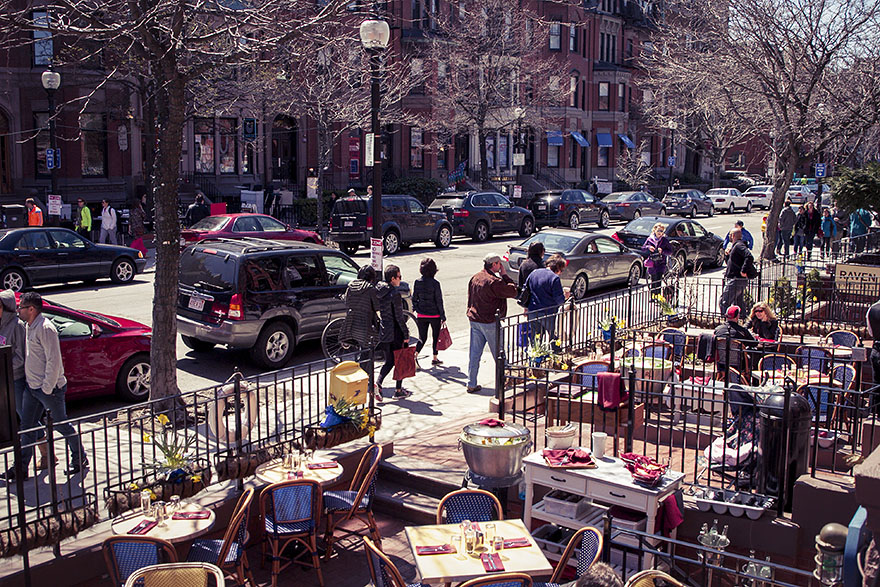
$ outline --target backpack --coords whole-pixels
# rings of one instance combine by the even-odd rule
[[[524,308],[528,308],[531,296],[531,292],[527,278],[526,282],[516,298],[517,304]]]
[[[750,252],[746,257],[742,267],[742,272],[745,273],[748,279],[753,279],[757,277],[758,273],[757,269],[755,265],[753,256]]]

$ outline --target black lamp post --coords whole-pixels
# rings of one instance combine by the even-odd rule
[[[55,91],[60,87],[61,77],[59,73],[54,71],[50,69],[42,73],[41,80],[42,85],[47,92],[49,105],[49,143],[53,153],[57,153],[56,138],[56,114]],[[58,194],[57,175],[57,154],[55,158],[55,163],[50,170],[51,184],[51,194]]]
[[[380,76],[381,52],[387,47],[390,37],[390,27],[386,21],[375,19],[371,19],[363,22],[360,26],[359,32],[362,45],[369,55],[371,75],[371,128],[373,136],[373,164],[372,183],[373,187],[372,202],[372,231],[371,264],[381,275],[382,267],[382,216],[381,197],[382,193],[381,144],[381,129],[379,121],[380,99]]]

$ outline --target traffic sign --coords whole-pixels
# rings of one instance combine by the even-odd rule
[[[46,165],[49,170],[56,168],[55,160],[54,149],[50,148],[46,148]]]
[[[670,167],[674,167],[676,164],[676,157],[674,156],[669,156],[667,160],[667,166]]]
[[[815,178],[822,178],[826,177],[826,165],[823,163],[815,163]]]

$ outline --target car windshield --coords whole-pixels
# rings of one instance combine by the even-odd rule
[[[215,231],[221,229],[230,218],[223,216],[209,216],[194,224],[191,228],[192,230],[207,231]]]
[[[349,198],[351,199],[338,200],[334,205],[333,213],[338,214],[367,213],[367,200],[362,198]]]
[[[653,218],[638,218],[627,224],[623,231],[638,235],[650,235],[653,227],[658,221],[657,219]],[[659,221],[661,223],[665,225],[668,230],[669,225],[668,222]]]
[[[727,189],[723,188],[713,188],[706,192],[706,195],[728,195]]]
[[[91,318],[108,324],[117,327],[121,327],[121,324],[110,318],[104,315],[80,309],[74,309],[68,306],[53,301],[49,303],[54,307],[76,312],[87,316]]]
[[[562,234],[547,231],[543,231],[536,234],[518,246],[527,250],[531,243],[536,242],[540,242],[544,244],[545,250],[550,251],[568,253],[574,249],[583,237],[574,235]]]
[[[669,191],[671,192],[667,192],[666,196],[668,197],[681,198],[687,198],[689,192],[685,191]]]
[[[459,197],[440,197],[433,200],[429,207],[433,209],[440,209],[446,206],[454,208],[459,208],[463,205],[464,199]]]
[[[221,292],[233,290],[237,271],[236,259],[225,254],[221,255],[199,250],[185,252],[181,257],[179,283],[209,292]]]
[[[633,194],[630,192],[615,192],[617,193],[612,193],[602,199],[605,202],[616,202],[625,201]]]
[[[767,191],[772,187],[767,185],[763,185],[761,186],[754,186],[747,189],[746,193],[763,192]]]

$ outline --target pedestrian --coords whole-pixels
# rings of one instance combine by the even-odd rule
[[[33,198],[27,198],[25,203],[28,213],[28,226],[43,226],[43,216],[42,211]]]
[[[778,237],[776,243],[776,251],[777,255],[783,253],[784,257],[788,257],[790,252],[790,247],[792,236],[792,232],[797,221],[797,217],[793,209],[791,200],[786,200],[778,220]]]
[[[109,242],[115,246],[117,243],[117,214],[114,208],[111,207],[108,199],[102,199],[101,226],[99,240],[100,244]]]
[[[575,580],[567,583],[563,583],[560,587],[625,587],[616,570],[607,564],[599,562],[595,562]]]
[[[367,188],[367,198],[372,197],[373,193],[373,187],[372,185],[368,185]]]
[[[544,260],[545,248],[543,242],[537,241],[533,241],[529,246],[527,252],[527,259],[520,264],[518,278],[518,288],[521,293],[531,272],[544,266]]]
[[[352,198],[356,198],[357,196],[357,194],[354,188],[349,188],[349,190],[347,192],[347,196]]]
[[[26,389],[24,395],[22,411],[22,430],[28,430],[36,427],[44,410],[49,412],[56,423],[54,428],[66,438],[69,456],[69,462],[65,474],[69,477],[82,472],[90,467],[75,428],[67,421],[65,399],[67,384],[63,367],[57,330],[50,320],[46,319],[42,313],[43,301],[37,292],[26,292],[20,297],[19,315],[27,324],[27,341],[25,363]],[[25,476],[34,452],[32,445],[37,441],[37,433],[32,431],[24,435],[22,454]]]
[[[74,220],[76,232],[85,238],[91,240],[92,220],[91,212],[83,198],[78,198],[77,203],[78,206],[75,212],[75,218]]]
[[[130,207],[128,232],[132,239],[137,239],[142,237],[146,232],[146,213],[143,207],[140,199],[134,199]]]
[[[379,338],[379,302],[375,286],[377,275],[375,270],[370,264],[360,268],[356,279],[348,284],[344,298],[346,309],[346,314],[340,334],[340,341],[351,345],[360,351],[357,361],[364,362],[367,358],[370,350],[377,346]]]
[[[875,390],[870,399],[870,403],[873,404],[873,410],[875,415],[880,415],[880,395],[877,391],[880,387],[880,299],[867,310],[866,316],[867,330],[873,342],[870,357],[872,367]]]
[[[822,253],[823,258],[826,254],[831,255],[831,241],[837,234],[837,228],[833,218],[829,209],[825,208],[822,213],[822,218],[820,228],[822,235],[821,253]]]
[[[804,217],[804,245],[807,251],[807,259],[810,259],[814,241],[821,227],[821,217],[819,213],[812,202],[807,202],[804,206],[806,210]]]
[[[800,256],[804,248],[806,220],[805,218],[806,212],[805,206],[801,206],[798,210],[796,217],[793,240],[794,242],[794,252],[795,256]]]
[[[744,304],[743,297],[748,285],[748,276],[746,272],[746,265],[750,263],[753,267],[754,261],[751,253],[742,240],[742,236],[740,228],[734,228],[730,233],[731,249],[725,274],[725,281],[720,300],[720,307],[722,312],[730,306],[735,305],[741,308]]]
[[[861,252],[864,248],[867,238],[866,236],[873,221],[873,216],[869,211],[863,208],[859,208],[850,214],[850,220],[849,235],[854,248],[855,252]]]
[[[196,195],[193,203],[188,206],[184,219],[184,223],[187,227],[191,227],[203,219],[211,215],[210,208],[205,202],[204,195],[200,192],[196,194]]]
[[[744,226],[744,222],[738,219],[735,223],[734,228],[740,228],[743,242],[749,250],[753,250],[754,241],[753,237],[749,231]],[[722,245],[727,254],[729,254],[730,239],[729,232],[724,240]]]
[[[727,365],[733,365],[738,371],[748,364],[748,358],[734,345],[727,346],[727,340],[736,340],[744,347],[754,347],[758,342],[749,330],[739,324],[741,309],[740,305],[732,305],[724,312],[726,321],[715,328],[714,333],[719,373],[725,373]],[[721,345],[718,341],[724,341]]]
[[[650,283],[652,296],[661,293],[661,286],[662,278],[667,269],[668,257],[673,253],[671,243],[665,235],[666,225],[660,221],[654,224],[651,233],[642,246],[642,251],[647,252],[648,256],[645,262],[648,278]]]
[[[421,277],[414,282],[412,301],[418,327],[419,342],[416,351],[420,353],[426,342],[429,325],[432,331],[432,344],[433,354],[432,365],[439,365],[443,363],[438,356],[438,340],[439,334],[446,321],[442,292],[440,284],[435,278],[437,271],[437,266],[434,260],[430,258],[421,260],[420,267]]]
[[[777,317],[770,306],[765,301],[759,301],[753,305],[746,326],[757,338],[768,340],[776,341],[780,340],[780,331]]]
[[[410,335],[407,327],[403,310],[403,302],[398,288],[401,282],[401,273],[399,267],[395,265],[387,265],[384,270],[384,281],[380,281],[376,287],[380,313],[380,328],[379,341],[385,355],[385,361],[380,370],[377,382],[376,397],[377,401],[382,401],[382,384],[386,376],[391,372],[395,365],[394,352],[406,346]],[[402,399],[408,397],[412,393],[402,389],[402,380],[397,380],[393,399]]]
[[[477,382],[480,359],[487,343],[494,361],[498,359],[498,344],[495,321],[497,315],[501,318],[506,316],[508,298],[515,298],[517,294],[517,286],[506,272],[499,256],[489,253],[483,259],[483,269],[471,277],[468,286],[467,314],[470,324],[469,359],[467,393],[478,393],[482,388]]]
[[[557,253],[551,256],[545,263],[545,267],[534,270],[529,276],[526,283],[530,292],[528,308],[528,318],[530,323],[534,321],[538,326],[538,331],[547,333],[552,341],[555,337],[555,330],[556,314],[561,306],[569,296],[571,292],[566,292],[562,286],[560,276],[566,265],[566,261],[562,255]]]

